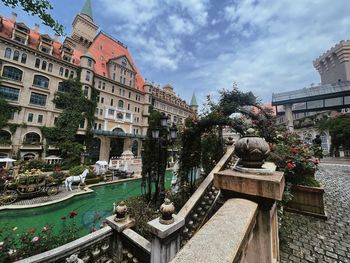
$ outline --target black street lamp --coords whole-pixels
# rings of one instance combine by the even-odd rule
[[[156,175],[157,180],[159,179],[160,186],[159,193],[159,201],[163,201],[165,197],[165,191],[164,187],[165,181],[165,174],[163,174],[163,171],[159,166],[164,166],[165,169],[167,165],[168,153],[168,145],[172,145],[176,141],[177,135],[178,130],[174,122],[170,128],[168,125],[168,118],[164,113],[160,119],[160,128],[156,127],[151,130],[152,138],[158,142],[158,148],[159,154],[157,160],[155,160],[157,164]],[[161,175],[159,171],[162,171]]]

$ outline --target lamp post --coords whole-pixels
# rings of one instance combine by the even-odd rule
[[[176,141],[177,135],[177,129],[175,123],[170,128],[168,125],[168,118],[164,113],[160,120],[160,127],[155,127],[152,131],[152,138],[157,142],[159,155],[156,161],[157,165],[156,174],[157,182],[159,182],[158,186],[159,188],[159,201],[163,202],[165,195],[165,173],[163,172],[166,168],[167,164],[168,150],[168,145],[172,144]],[[160,169],[162,165],[164,169]]]

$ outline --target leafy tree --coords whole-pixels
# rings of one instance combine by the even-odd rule
[[[0,98],[0,129],[1,129],[6,126],[8,126],[8,121],[13,113],[20,111],[21,107],[12,105],[9,103],[4,99]]]
[[[318,126],[321,131],[328,130],[331,137],[331,141],[332,147],[334,150],[338,150],[340,146],[341,146],[346,149],[350,149],[350,142],[348,138],[350,137],[350,115],[345,114],[334,118],[325,118],[319,121]]]
[[[1,0],[5,5],[9,7],[14,8],[18,6],[21,6],[24,11],[32,15],[36,15],[42,20],[43,24],[48,26],[52,28],[56,33],[60,35],[64,35],[64,27],[56,21],[54,19],[49,13],[49,9],[50,10],[54,9],[48,0]]]
[[[159,195],[164,193],[165,190],[164,179],[166,168],[167,160],[161,157],[166,156],[167,150],[167,146],[164,142],[166,141],[165,137],[167,133],[165,128],[159,127],[162,114],[159,112],[152,109],[150,111],[149,124],[148,131],[147,129],[146,139],[143,145],[142,160],[143,163],[142,168],[142,187],[143,193],[149,201],[152,200],[156,203],[159,201]],[[159,128],[160,130],[159,138],[157,142],[152,138],[152,130],[155,128]],[[152,197],[152,189],[154,189],[154,193]]]
[[[69,164],[80,164],[80,156],[84,149],[83,145],[78,141],[76,135],[79,125],[86,120],[87,122],[87,137],[92,136],[90,132],[94,122],[94,114],[97,103],[97,92],[93,89],[92,95],[91,99],[87,99],[84,95],[82,90],[82,86],[78,79],[71,79],[61,82],[61,88],[64,92],[60,91],[56,93],[53,102],[63,110],[56,122],[55,127],[43,127],[42,130],[43,134],[50,144],[56,145],[61,151],[62,155]]]

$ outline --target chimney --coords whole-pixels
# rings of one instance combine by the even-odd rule
[[[16,22],[17,14],[18,13],[12,12],[11,20],[14,24]]]
[[[38,32],[38,31],[40,27],[40,25],[36,23],[35,24],[33,30],[33,31]]]

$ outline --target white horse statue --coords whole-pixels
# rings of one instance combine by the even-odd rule
[[[65,184],[67,192],[69,187],[70,192],[71,190],[72,192],[72,187],[71,189],[72,183],[79,182],[79,184],[81,184],[85,182],[85,179],[89,172],[89,170],[87,169],[85,169],[82,174],[81,174],[77,176],[70,176],[65,179]]]

